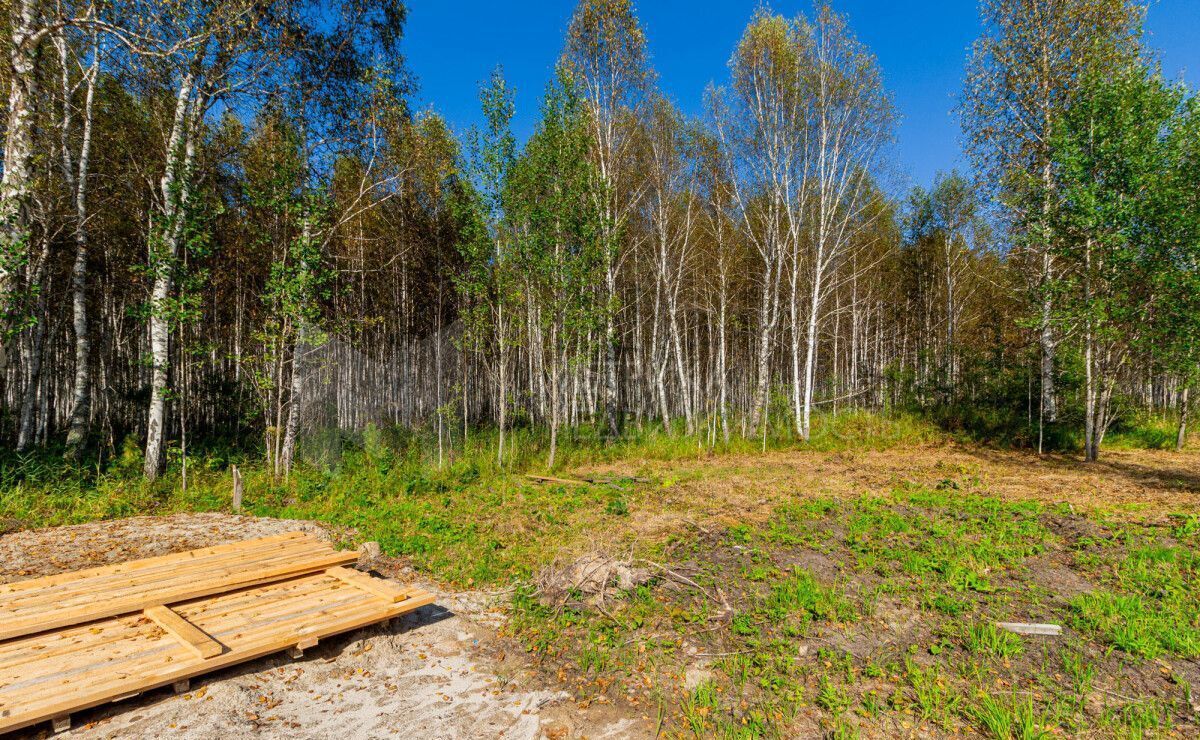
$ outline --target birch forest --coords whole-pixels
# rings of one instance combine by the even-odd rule
[[[1173,419],[1182,447],[1200,364],[1200,99],[1161,71],[1142,29],[1145,7],[1131,0],[980,0],[980,26],[955,103],[971,167],[913,188],[898,172],[894,142],[899,116],[882,67],[833,2],[792,17],[756,10],[702,101],[674,101],[658,87],[653,49],[631,0],[579,0],[528,141],[513,135],[514,93],[501,68],[479,75],[480,126],[457,132],[433,108],[416,105],[417,83],[403,62],[406,7],[398,0],[4,0],[4,88],[8,91],[0,204],[0,445],[87,461],[136,452],[151,480],[216,439],[252,450],[280,477],[323,439],[387,428],[419,437],[439,465],[472,438],[488,437],[502,466],[517,440],[539,439],[552,470],[561,440],[587,434],[606,442],[649,427],[711,449],[737,439],[806,441],[825,414],[918,413],[957,433],[1047,451],[1080,439],[1087,460],[1098,458],[1107,431],[1141,414]]]

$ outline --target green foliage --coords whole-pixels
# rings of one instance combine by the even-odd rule
[[[910,659],[906,663],[906,675],[917,712],[922,718],[934,721],[945,726],[950,724],[952,715],[958,709],[962,698],[951,684],[945,680],[937,666],[922,667]]]
[[[1161,201],[1170,191],[1157,185],[1169,180],[1172,158],[1170,133],[1175,126],[1184,95],[1138,62],[1095,71],[1081,79],[1076,96],[1051,142],[1056,176],[1056,230],[1064,236],[1056,244],[1057,255],[1065,266],[1053,288],[1064,322],[1084,322],[1091,328],[1092,340],[1103,346],[1124,335],[1135,339],[1154,334],[1146,330],[1156,321],[1176,318],[1158,313],[1154,277],[1181,267],[1171,231],[1161,220],[1177,218],[1174,203]]]
[[[610,499],[606,507],[606,512],[614,516],[627,516],[629,512],[628,504],[624,497],[617,495]]]
[[[792,617],[804,622],[811,620],[832,621],[850,621],[857,618],[857,613],[852,603],[835,589],[825,587],[818,583],[811,573],[801,569],[796,569],[786,577],[772,585],[769,594],[760,607],[767,617],[777,621]]]
[[[1150,698],[1108,708],[1105,713],[1105,722],[1110,725],[1123,736],[1135,740],[1141,740],[1142,738],[1166,736],[1170,726],[1170,718],[1166,708],[1156,699]]]
[[[1186,658],[1200,657],[1200,595],[1195,587],[1200,570],[1200,554],[1189,548],[1149,544],[1136,547],[1121,557],[1107,583],[1108,589],[1100,589],[1077,597],[1071,602],[1078,628],[1097,634],[1114,647],[1140,657],[1155,658],[1165,654]]]
[[[1105,444],[1111,449],[1133,449],[1166,450],[1175,448],[1178,425],[1178,420],[1173,413],[1165,416],[1132,409],[1119,408],[1117,417],[1110,432],[1106,437]]]
[[[576,81],[563,69],[559,69],[544,98],[540,125],[514,166],[506,201],[520,232],[517,257],[531,291],[536,293],[546,331],[555,333],[553,355],[574,349],[578,338],[599,327],[601,307],[596,304],[594,288],[601,278],[602,255],[597,243],[597,225],[590,205],[597,177],[589,163],[586,115]]]
[[[1024,646],[1019,636],[1006,630],[1001,629],[991,622],[985,622],[970,626],[964,631],[963,640],[966,647],[970,652],[999,659],[1010,659],[1018,656],[1024,651]]]
[[[1200,375],[1200,98],[1194,94],[1182,104],[1181,109],[1171,121],[1164,144],[1169,170],[1165,177],[1154,183],[1153,193],[1158,239],[1166,241],[1167,250],[1175,260],[1151,274],[1162,317],[1151,325],[1151,340],[1165,369],[1178,374],[1183,385],[1194,384]]]
[[[683,710],[688,725],[696,737],[704,737],[708,735],[719,706],[719,698],[715,684],[711,681],[704,681],[695,688],[684,704]]]
[[[507,219],[508,211],[517,204],[505,202],[514,195],[507,184],[516,161],[516,141],[511,129],[511,120],[515,110],[512,91],[505,80],[501,68],[496,68],[487,85],[480,89],[480,102],[484,120],[483,128],[473,128],[469,134],[466,150],[468,157],[462,168],[471,180],[454,200],[455,217],[458,222],[458,237],[456,245],[463,259],[463,267],[454,278],[463,302],[463,316],[471,342],[483,343],[494,324],[498,345],[512,341],[510,337],[498,335],[506,329],[497,317],[507,308],[515,312],[519,299],[513,255],[516,223]]]
[[[901,489],[894,494],[893,500],[866,498],[858,499],[844,514],[847,531],[847,542],[857,561],[857,567],[884,575],[902,574],[942,584],[954,591],[987,593],[995,590],[992,578],[997,569],[1014,566],[1042,550],[1048,534],[1039,521],[1040,507],[1035,504],[1012,504],[970,494],[958,494],[952,491]],[[898,511],[892,502],[901,502],[912,508]]]
[[[816,702],[818,706],[830,712],[836,716],[844,712],[851,705],[851,701],[846,692],[826,676],[822,676],[819,681]]]
[[[1050,729],[1054,724],[1051,717],[1039,711],[1031,697],[1020,698],[1000,696],[981,692],[973,703],[967,708],[967,714],[986,735],[997,740],[1040,740],[1056,736]]]
[[[754,517],[702,529],[673,528],[651,537],[615,509],[646,512],[667,494],[709,507],[707,490],[679,484],[689,473],[662,480],[613,479],[604,485],[542,485],[520,474],[544,466],[547,440],[535,429],[514,429],[512,460],[497,464],[494,433],[478,430],[445,466],[436,466],[432,431],[371,427],[338,440],[342,452],[321,464],[299,464],[287,484],[279,484],[246,452],[220,442],[195,450],[186,493],[179,489],[177,466],[153,486],[141,481],[136,439],[127,444],[129,458],[70,466],[56,456],[0,452],[0,520],[6,526],[29,526],[135,514],[222,510],[229,506],[229,463],[238,463],[246,479],[247,507],[252,514],[308,518],[357,529],[356,538],[379,540],[388,554],[406,556],[420,572],[456,587],[513,587],[507,630],[551,670],[587,678],[580,688],[626,676],[660,689],[665,731],[722,737],[787,736],[799,711],[833,733],[871,735],[916,718],[921,732],[983,733],[1000,738],[1036,738],[1067,734],[1130,735],[1163,733],[1185,709],[1161,697],[1096,701],[1114,676],[1136,669],[1138,680],[1168,682],[1145,657],[1192,659],[1197,654],[1196,531],[1192,515],[1175,517],[1172,525],[1092,521],[1102,532],[1077,541],[1057,537],[1047,523],[1067,516],[1067,510],[990,498],[977,489],[982,473],[947,470],[928,486],[903,484],[884,494],[822,496],[783,487],[769,491],[782,502],[766,522]],[[614,526],[638,535],[635,556],[666,563],[695,583],[657,578],[607,598],[601,611],[577,600],[552,604],[530,584],[543,567],[594,544],[591,533]],[[590,461],[701,458],[695,438],[685,448],[650,424],[644,434],[607,447],[598,429],[563,443],[574,459]],[[1100,586],[1070,603],[1044,601],[1025,573],[1043,552],[1076,556],[1072,567]],[[1055,641],[1025,640],[994,627],[994,615],[1037,611],[1074,628]],[[694,690],[677,690],[680,672],[696,659],[693,649],[721,656]],[[891,427],[851,418],[842,439],[872,428],[890,438]],[[1179,678],[1165,689],[1179,694]]]

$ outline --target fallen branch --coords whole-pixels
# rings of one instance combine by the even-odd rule
[[[1129,702],[1136,702],[1140,700],[1133,697],[1127,696],[1102,687],[1095,687],[1095,689],[1109,696]]]
[[[564,478],[531,474],[527,474],[526,477],[539,483],[554,483],[570,485],[607,485],[618,489],[621,482],[643,483],[649,483],[650,479],[642,477],[628,477],[608,478],[587,476],[579,479]]]
[[[720,603],[725,612],[731,612],[732,608],[729,604],[724,594],[719,587],[716,587],[716,595],[711,594],[707,589],[691,579],[658,563],[646,560],[638,561],[656,569],[670,578],[686,585],[688,585],[698,590],[711,600]]]
[[[754,649],[749,649],[747,650],[743,650],[726,652],[710,653],[695,653],[693,657],[724,657],[755,653]]]
[[[554,483],[570,485],[589,485],[589,482],[584,480],[568,479],[546,476],[542,476],[531,474],[527,474],[526,478],[542,483]]]

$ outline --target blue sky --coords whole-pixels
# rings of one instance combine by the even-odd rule
[[[418,104],[436,109],[460,132],[478,121],[478,86],[499,63],[516,91],[515,132],[524,141],[535,125],[538,104],[561,48],[564,31],[575,4],[574,0],[409,0],[409,19],[404,46],[411,70],[419,80]],[[848,14],[855,33],[877,54],[887,82],[904,117],[898,132],[899,185],[931,182],[937,171],[965,166],[960,155],[959,125],[951,110],[961,85],[967,48],[980,31],[976,0],[833,0],[835,8]],[[646,32],[660,86],[685,112],[700,113],[703,91],[710,81],[724,83],[733,46],[760,0],[642,0],[635,5]],[[1184,78],[1192,88],[1200,87],[1200,0],[1159,0],[1150,7],[1147,25],[1150,45],[1159,51],[1164,69],[1171,78]],[[811,8],[810,0],[778,0],[768,5],[779,14],[792,15]]]

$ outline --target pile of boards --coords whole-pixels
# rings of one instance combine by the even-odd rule
[[[185,691],[189,678],[286,649],[295,655],[326,637],[383,621],[433,602],[432,595],[417,588],[406,588],[347,567],[358,559],[357,551],[335,551],[330,544],[303,532],[291,533],[0,585],[0,733],[51,720],[56,732],[70,727],[70,713],[168,685]]]

